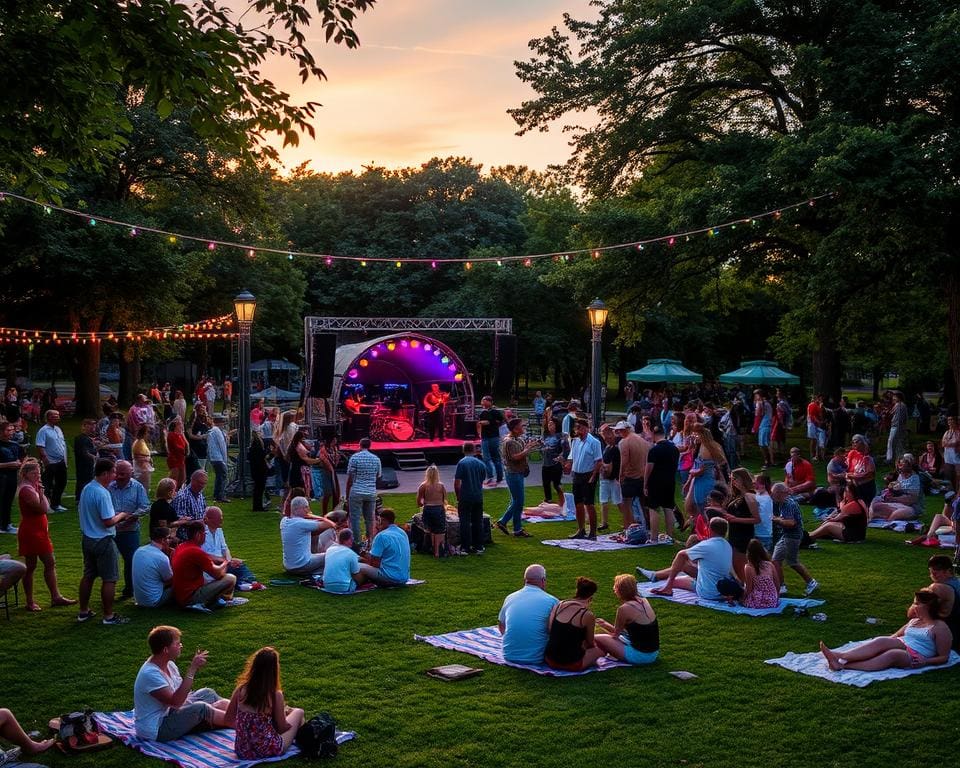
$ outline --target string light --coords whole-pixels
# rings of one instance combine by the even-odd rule
[[[233,326],[235,319],[233,313],[177,326],[168,326],[159,328],[122,331],[115,330],[92,332],[10,328],[0,327],[0,344],[20,343],[25,344],[38,343],[47,344],[98,343],[103,340],[110,341],[124,340],[141,342],[145,339],[166,339],[170,337],[180,339],[231,339],[239,336],[235,331],[223,330]]]

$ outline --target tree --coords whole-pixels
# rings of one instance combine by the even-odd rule
[[[0,156],[3,167],[31,195],[63,192],[69,167],[98,173],[110,164],[126,144],[132,127],[122,101],[128,92],[139,93],[163,120],[181,108],[199,137],[220,139],[236,153],[259,151],[276,155],[263,141],[269,133],[282,136],[285,145],[298,143],[298,132],[314,133],[310,122],[318,103],[298,104],[261,73],[261,65],[273,54],[293,60],[303,80],[325,77],[308,46],[305,30],[314,19],[306,3],[292,0],[249,0],[231,5],[209,0],[143,0],[121,3],[110,0],[69,0],[53,3],[36,0],[13,0],[0,11],[0,105]],[[315,0],[317,19],[327,41],[356,48],[359,42],[353,27],[357,14],[371,8],[376,0]]]

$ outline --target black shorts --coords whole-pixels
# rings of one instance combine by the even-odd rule
[[[445,508],[441,505],[425,505],[423,509],[423,523],[428,532],[434,534],[440,534],[446,532],[446,519]]]
[[[575,504],[580,504],[592,506],[595,504],[597,480],[590,481],[591,473],[573,473],[572,492]]]
[[[644,482],[642,478],[624,478],[621,482],[621,489],[623,498],[643,498]]]

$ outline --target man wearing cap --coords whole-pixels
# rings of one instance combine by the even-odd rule
[[[633,499],[642,499],[644,492],[644,479],[650,445],[635,432],[627,421],[620,421],[613,428],[619,440],[618,446],[620,450],[620,481],[622,500],[619,506],[623,520],[624,530],[633,523]]]
[[[528,456],[540,443],[533,441],[526,445],[522,437],[525,427],[525,421],[519,417],[510,419],[507,423],[508,435],[503,444],[503,455],[505,466],[505,476],[511,499],[510,503],[504,514],[496,524],[497,528],[503,532],[509,534],[506,522],[513,520],[513,536],[518,537],[529,537],[528,533],[523,529],[521,524],[524,505],[524,481],[529,472]]]
[[[576,510],[578,529],[570,538],[595,540],[597,527],[595,503],[597,481],[603,461],[601,442],[590,433],[587,420],[578,418],[575,422],[576,436],[571,442],[571,450],[566,466],[566,472],[572,472],[572,489]],[[589,533],[585,532],[585,511],[589,521]]]
[[[227,443],[223,428],[226,422],[226,417],[222,415],[215,415],[214,420],[214,425],[207,434],[207,457],[213,467],[215,475],[214,492],[214,499],[222,503],[229,503],[230,499],[226,498],[225,491],[227,472]]]

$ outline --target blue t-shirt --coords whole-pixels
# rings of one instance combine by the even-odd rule
[[[390,526],[376,534],[370,555],[381,558],[379,568],[381,578],[402,584],[410,578],[410,544],[406,533],[396,525]]]
[[[689,559],[697,564],[696,593],[699,597],[710,600],[720,600],[721,596],[717,589],[717,582],[730,575],[733,565],[733,550],[729,542],[724,538],[717,536],[713,536],[694,545],[686,550]]]
[[[474,455],[464,457],[458,462],[455,472],[455,480],[461,480],[459,500],[469,502],[482,502],[483,496],[483,483],[486,478],[486,469],[484,463]]]
[[[506,660],[516,663],[531,664],[543,663],[545,650],[549,636],[548,619],[553,606],[560,602],[557,598],[547,593],[543,589],[527,584],[521,589],[507,596],[499,613],[499,622],[505,625],[503,640],[503,653]]]
[[[346,593],[355,591],[356,583],[352,576],[360,571],[359,556],[350,548],[337,544],[326,549],[323,572],[323,588],[328,591]]]
[[[115,514],[111,496],[109,491],[98,482],[94,481],[86,485],[82,491],[78,507],[79,520],[82,534],[93,539],[99,539],[109,536],[115,536],[116,531],[114,526],[106,528],[98,521],[112,518]]]

